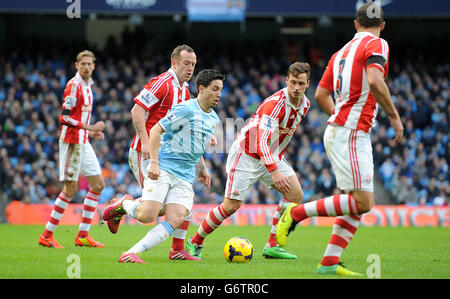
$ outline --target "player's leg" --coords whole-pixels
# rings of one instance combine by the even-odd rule
[[[286,237],[296,224],[306,218],[314,216],[337,216],[330,243],[325,253],[324,262],[327,266],[319,263],[318,272],[324,274],[358,275],[346,269],[339,263],[339,257],[350,241],[357,229],[362,213],[369,211],[374,204],[373,185],[372,179],[373,173],[372,151],[368,134],[341,127],[328,126],[325,132],[324,139],[325,148],[335,173],[338,187],[342,190],[348,190],[347,194],[338,194],[304,204],[288,207],[281,217],[281,224],[276,232],[280,244],[286,242]]]
[[[268,240],[263,250],[263,256],[268,259],[272,258],[279,259],[297,259],[297,256],[289,253],[279,246],[276,236],[276,232],[279,220],[284,210],[290,203],[294,203],[298,204],[302,200],[303,196],[303,192],[299,180],[295,174],[288,177],[289,183],[291,187],[290,191],[288,193],[284,193],[279,190],[273,185],[271,186],[282,194],[283,194],[283,198],[280,202],[275,212],[272,220],[272,224]]]
[[[170,187],[166,193],[163,200],[165,209],[166,219],[149,231],[145,237],[129,250],[126,253],[138,254],[142,252],[150,249],[161,243],[174,233],[175,229],[176,229],[183,224],[185,216],[190,213],[193,203],[193,190],[192,185],[166,172],[162,171],[160,178],[162,178],[169,183]],[[193,257],[183,250],[182,252],[176,252],[171,255],[173,259],[189,259],[193,260]],[[154,216],[161,208],[160,205],[157,210],[153,211]],[[142,198],[146,199],[146,194],[144,194]]]
[[[46,247],[59,248],[63,248],[53,237],[54,232],[58,226],[63,214],[69,203],[78,190],[78,177],[80,172],[81,162],[80,158],[81,154],[81,146],[77,144],[59,143],[59,150],[60,157],[59,164],[59,179],[65,183],[62,191],[56,199],[49,220],[46,225],[44,231],[39,238],[38,243],[39,244]]]
[[[242,206],[243,202],[242,200],[233,199],[229,198],[224,198],[223,202],[219,205],[209,211],[205,219],[200,226],[196,234],[187,241],[186,245],[188,250],[190,254],[197,258],[201,258],[202,254],[203,244],[205,238],[216,230],[222,223],[225,220],[233,214]]]
[[[303,195],[302,188],[293,168],[289,164],[284,158],[277,162],[278,170],[287,177],[291,189],[286,193],[285,193],[277,189],[273,183],[272,176],[267,170],[265,166],[259,162],[260,172],[264,174],[261,176],[260,181],[269,188],[273,188],[282,194],[284,198],[280,201],[276,210],[273,215],[272,224],[268,240],[263,249],[263,255],[265,258],[288,259],[296,259],[296,256],[287,252],[279,246],[276,236],[276,231],[280,217],[286,207],[290,203],[297,203],[301,202]]]
[[[89,189],[84,199],[81,223],[80,222],[78,234],[75,239],[75,245],[80,246],[84,246],[101,248],[105,246],[99,242],[94,240],[89,234],[89,232],[96,209],[100,195],[105,185],[98,160],[93,148],[89,142],[82,145],[81,163],[81,167],[80,171],[87,177],[89,184]]]
[[[145,160],[142,159],[142,153],[130,148],[129,153],[129,157],[128,162],[134,176],[142,188],[145,180],[147,176],[146,174],[148,165],[149,165],[150,161],[149,159]],[[171,250],[177,251],[184,250],[184,242],[185,238],[190,222],[190,214],[185,216],[185,220],[182,225],[175,230],[174,235],[172,242]],[[118,218],[117,220],[113,220],[112,226],[114,231],[117,231],[118,225],[120,221]],[[166,213],[163,209],[159,214],[159,216],[163,216]],[[133,205],[133,202],[127,202],[126,205]],[[139,199],[135,199],[139,201],[142,199],[138,198]]]
[[[200,245],[202,245],[205,238],[220,226],[222,222],[232,215],[242,206],[243,202],[242,200],[234,199],[226,197],[220,205],[216,207],[209,211],[205,219],[202,224],[199,228],[198,232],[192,237],[191,242]]]
[[[142,201],[133,201],[132,199],[124,200],[121,207],[125,213],[127,213],[134,218],[144,223],[151,223],[156,219],[161,209],[169,188],[169,184],[156,184],[154,189],[151,191],[143,191]],[[137,255],[148,249],[148,246],[156,246],[154,245],[147,245],[155,242],[154,236],[161,236],[165,239],[173,233],[173,229],[165,220],[163,222],[157,225],[152,229],[139,241],[127,251],[122,253],[119,259],[119,263],[146,263]],[[150,192],[153,196],[148,196]]]
[[[333,195],[317,200],[294,206],[290,205],[283,214],[280,220],[281,224],[277,230],[277,237],[280,245],[284,246],[288,234],[294,229],[296,224],[307,218],[315,216],[330,216],[359,215],[372,207],[366,203],[365,197],[358,197],[359,204],[353,195],[365,194],[364,191],[373,192],[373,186],[371,178],[373,175],[373,168],[371,148],[368,134],[361,132],[360,135],[361,142],[357,142],[357,131],[342,127],[337,127],[329,125],[326,130],[324,136],[324,142],[326,153],[329,158],[334,172],[336,176],[337,186],[342,190],[359,190],[360,192],[349,194],[339,194]]]

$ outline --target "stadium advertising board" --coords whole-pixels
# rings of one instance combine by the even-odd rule
[[[450,227],[450,207],[410,206],[379,205],[374,207],[369,213],[364,214],[361,221],[361,225],[366,226],[419,226]],[[7,219],[10,224],[40,224],[45,225],[52,210],[52,205],[38,204],[24,204],[17,201],[13,201],[6,208]],[[258,226],[271,224],[273,211],[276,209],[276,205],[248,204],[239,209],[233,216],[225,220],[223,225],[253,225]],[[81,218],[83,208],[83,204],[70,204],[66,210],[60,224],[73,225],[78,225]],[[195,204],[192,212],[191,223],[194,225],[200,225],[205,218],[207,213],[214,206],[209,204]],[[300,224],[303,226],[332,226],[334,222],[334,217],[314,217],[305,220]],[[106,205],[99,204],[93,220],[93,224],[99,224],[101,216]],[[122,221],[128,224],[137,224],[138,222],[130,217],[124,217]]]

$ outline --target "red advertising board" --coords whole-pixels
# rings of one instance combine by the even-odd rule
[[[380,205],[372,208],[370,212],[363,215],[361,221],[361,225],[366,226],[431,226],[450,227],[450,207],[409,206],[399,205]],[[6,209],[7,219],[10,224],[46,224],[52,211],[52,206],[44,204],[24,204],[20,202],[11,202]],[[224,221],[223,225],[270,225],[276,205],[246,204],[231,217]],[[60,223],[63,224],[76,225],[80,223],[83,204],[69,204]],[[200,225],[205,218],[209,210],[215,206],[208,204],[195,204],[192,211],[191,224],[196,225]],[[313,217],[304,221],[299,225],[306,226],[331,226],[334,222],[334,217]],[[105,205],[99,204],[92,224],[99,224]],[[124,217],[123,222],[130,224],[135,224],[139,222],[129,217]]]

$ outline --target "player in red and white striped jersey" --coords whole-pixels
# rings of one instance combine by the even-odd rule
[[[358,9],[354,23],[357,32],[352,40],[332,56],[316,91],[315,97],[321,108],[330,116],[324,136],[324,145],[336,176],[337,186],[346,193],[332,196],[304,204],[288,207],[281,218],[282,223],[278,228],[277,237],[281,245],[285,244],[287,236],[297,223],[309,217],[318,216],[338,216],[333,227],[332,236],[323,258],[317,269],[320,274],[358,275],[340,265],[340,256],[353,237],[358,227],[362,213],[368,212],[375,203],[373,185],[373,163],[372,150],[369,132],[374,125],[378,109],[378,104],[382,106],[389,118],[396,135],[395,144],[399,141],[403,133],[403,127],[398,113],[391,99],[389,90],[384,80],[388,71],[389,48],[387,42],[379,37],[385,25],[381,8],[375,3],[365,3]],[[334,92],[335,103],[330,95]]]
[[[100,243],[94,240],[88,234],[96,208],[100,194],[105,185],[97,157],[89,141],[89,137],[96,139],[104,139],[103,131],[104,127],[103,120],[91,125],[91,114],[94,100],[91,87],[93,83],[91,76],[95,66],[95,55],[90,51],[86,50],[78,53],[75,65],[78,73],[67,83],[64,93],[64,99],[60,116],[61,130],[59,144],[59,162],[60,180],[64,182],[63,190],[56,200],[52,213],[44,231],[38,242],[42,246],[59,248],[63,247],[53,238],[53,233],[56,229],[68,204],[78,190],[78,179],[80,172],[87,176],[90,187],[84,201],[81,224],[74,245],[94,247],[105,247]]]
[[[296,129],[305,116],[310,106],[310,102],[304,94],[309,84],[310,66],[306,63],[297,62],[290,65],[286,79],[286,87],[264,100],[247,125],[243,128],[233,144],[228,155],[226,168],[228,175],[223,203],[210,211],[197,232],[188,242],[191,252],[199,256],[204,239],[218,227],[223,221],[234,213],[241,207],[247,196],[248,190],[255,182],[259,180],[268,187],[272,187],[282,193],[284,198],[275,212],[268,241],[263,251],[263,256],[267,258],[296,259],[296,256],[288,253],[278,245],[275,234],[280,212],[286,201],[298,203],[302,200],[303,192],[295,172],[283,156],[284,152]]]
[[[134,99],[135,104],[131,111],[132,118],[136,131],[129,152],[129,165],[136,179],[143,189],[147,175],[147,168],[150,162],[149,146],[149,135],[150,131],[155,124],[166,115],[171,108],[180,103],[190,99],[190,94],[187,83],[191,78],[194,73],[195,66],[197,62],[195,52],[190,46],[184,45],[180,45],[175,48],[171,55],[171,68],[167,71],[151,79]],[[190,215],[187,215],[182,225],[175,230],[172,246],[169,256],[172,259],[190,259],[190,256],[184,250],[184,241],[187,230],[190,223]],[[199,180],[209,188],[210,182],[210,175],[202,158],[198,164],[199,176]],[[152,201],[144,201],[140,203],[140,198],[134,201],[129,199],[124,200],[124,207],[133,206],[139,202],[142,210],[148,209],[151,210]],[[107,223],[113,233],[117,232],[121,216],[116,219],[111,219]],[[137,219],[145,223],[147,219]]]

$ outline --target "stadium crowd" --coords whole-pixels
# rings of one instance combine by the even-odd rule
[[[33,41],[32,52],[27,45],[7,51],[0,56],[0,161],[0,187],[7,199],[33,203],[51,203],[58,195],[61,186],[58,180],[58,144],[60,125],[58,120],[65,83],[76,73],[73,63],[77,50],[92,49],[97,57],[96,68],[93,75],[94,107],[92,123],[101,119],[106,123],[105,140],[91,140],[101,164],[106,186],[101,195],[100,204],[127,192],[139,198],[140,189],[128,166],[128,149],[134,133],[130,112],[134,98],[150,78],[167,70],[170,50],[157,52],[151,44],[138,45],[132,41],[141,40],[139,36],[124,36],[129,46],[126,50],[111,39],[102,51],[80,44],[48,48],[44,41]],[[372,137],[375,169],[395,203],[415,205],[448,205],[450,196],[448,169],[450,153],[448,116],[450,115],[449,95],[450,61],[429,64],[423,60],[407,60],[392,61],[387,82],[405,128],[404,137],[398,147],[391,146],[393,132],[385,115],[380,108],[377,127],[372,130]],[[195,49],[197,56],[196,72],[204,68],[215,68],[227,75],[221,101],[216,109],[223,123],[219,145],[205,155],[212,178],[210,191],[198,182],[194,185],[197,203],[221,203],[226,177],[225,167],[226,152],[240,128],[264,99],[284,86],[285,73],[290,62],[287,55],[275,43],[262,46],[258,45],[246,45],[222,47],[209,46]],[[285,155],[294,167],[302,185],[305,202],[336,191],[334,177],[323,147],[322,138],[327,118],[314,103],[314,91],[328,58],[322,56],[312,61],[311,85],[307,93],[313,104],[306,118],[297,130]],[[248,203],[274,203],[279,201],[278,193],[256,184],[249,194]],[[87,178],[80,176],[79,191],[73,201],[81,203],[88,189]],[[300,51],[298,59],[308,61],[311,53],[304,54]],[[194,80],[190,81],[192,96],[196,95]]]

